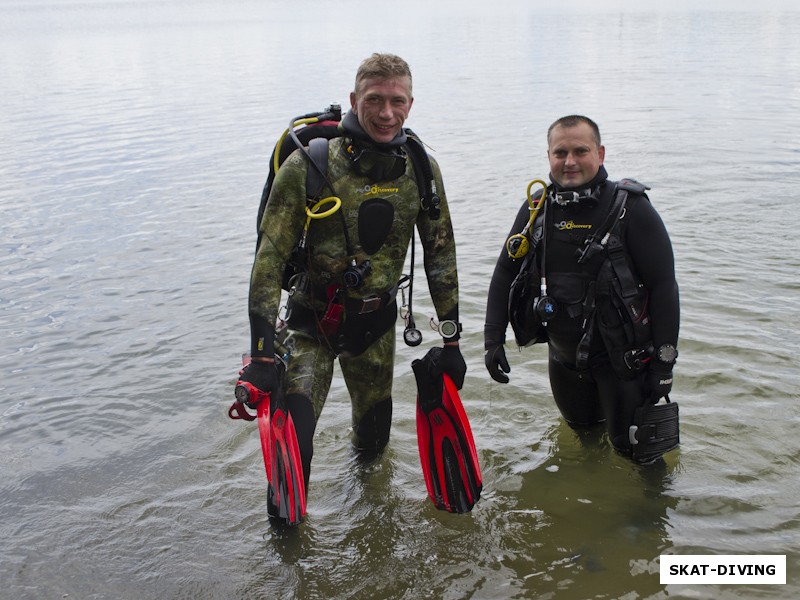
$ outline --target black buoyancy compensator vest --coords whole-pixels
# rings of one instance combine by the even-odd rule
[[[623,244],[626,208],[630,193],[647,198],[645,186],[631,179],[624,179],[616,183],[608,216],[596,232],[588,236],[561,231],[562,238],[577,244],[575,272],[569,273],[546,272],[549,287],[559,299],[560,310],[572,317],[582,319],[583,333],[576,352],[575,363],[578,368],[586,368],[595,330],[599,332],[613,367],[620,377],[631,378],[644,368],[641,358],[651,344],[650,323],[647,307],[647,291],[635,273],[629,256]],[[540,214],[529,233],[531,250],[526,256],[519,273],[512,284],[509,296],[509,318],[519,347],[548,341],[547,328],[542,322],[535,309],[540,293],[540,257],[543,237],[554,233],[544,229],[551,225]]]

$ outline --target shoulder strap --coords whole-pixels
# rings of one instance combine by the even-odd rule
[[[328,140],[341,136],[341,132],[338,127],[338,122],[334,121],[323,121],[322,123],[310,125],[299,129],[296,134],[302,144],[309,145],[312,140],[318,138],[324,138]],[[263,189],[257,216],[256,229],[258,233],[263,215],[274,180],[276,174],[274,168],[274,161],[276,149],[272,152],[269,162],[269,171],[267,180]],[[278,160],[279,165],[283,163],[293,151],[298,148],[291,136],[286,136],[280,146]]]
[[[614,199],[606,219],[600,227],[590,236],[585,241],[585,245],[578,258],[578,264],[582,263],[590,259],[598,253],[605,249],[609,239],[612,227],[618,222],[624,211],[628,195],[628,188],[620,185],[616,182],[615,187]]]
[[[410,128],[406,128],[407,141],[405,145],[411,158],[417,180],[418,189],[420,196],[420,201],[422,209],[428,212],[429,216],[433,221],[440,217],[440,199],[437,193],[435,179],[431,162],[423,143]]]
[[[621,237],[618,233],[606,237],[606,246],[609,260],[620,284],[620,290],[623,297],[627,299],[635,297],[638,293],[639,289],[638,281],[634,276],[628,263],[627,256]],[[617,183],[617,198],[622,197],[623,209],[627,201],[629,193],[641,196],[647,197],[645,193],[648,187],[632,179],[624,179]],[[621,218],[620,216],[615,222],[612,233],[614,233]]]
[[[625,298],[631,298],[636,296],[638,292],[638,283],[631,270],[626,257],[627,254],[621,240],[616,236],[612,236],[607,247],[609,260],[612,268],[619,282],[621,295]]]
[[[327,177],[328,167],[328,152],[329,140],[325,137],[317,137],[310,140],[308,146],[309,154],[311,161],[307,168],[306,187],[306,194],[310,202],[319,200],[322,196]]]
[[[629,194],[641,195],[647,197],[645,192],[650,188],[634,179],[626,178],[614,183],[614,198],[611,208],[605,221],[597,231],[585,240],[585,245],[578,258],[578,263],[582,263],[591,258],[604,249],[609,242],[613,228],[617,225],[624,214]]]

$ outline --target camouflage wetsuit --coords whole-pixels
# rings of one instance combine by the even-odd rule
[[[343,204],[336,214],[310,222],[307,239],[307,270],[310,282],[307,293],[294,293],[289,302],[290,315],[283,345],[289,352],[286,385],[287,401],[296,425],[307,483],[308,479],[313,432],[330,388],[334,359],[338,357],[351,399],[355,446],[359,448],[381,450],[388,440],[391,417],[391,394],[395,348],[396,292],[415,223],[419,231],[424,253],[424,264],[432,298],[439,319],[458,319],[458,288],[455,245],[449,211],[438,165],[431,158],[442,215],[434,221],[420,206],[420,196],[410,157],[403,175],[392,181],[372,181],[356,173],[344,151],[351,139],[342,137],[330,140],[328,176]],[[278,170],[261,224],[261,241],[252,271],[249,303],[255,355],[260,337],[269,336],[278,316],[283,270],[301,236],[306,219],[306,183],[307,159],[296,150]],[[344,291],[344,312],[339,331],[327,336],[320,334],[319,323],[325,313],[332,290],[342,288],[342,276],[353,257],[348,255],[344,225],[358,265],[369,259],[372,267],[362,287]],[[374,239],[381,225],[380,220],[389,232]],[[360,302],[381,295],[382,301]]]

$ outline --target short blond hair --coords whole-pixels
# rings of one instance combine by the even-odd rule
[[[409,93],[411,92],[412,78],[410,68],[407,62],[397,55],[384,53],[374,53],[362,62],[359,67],[356,74],[354,91],[358,92],[360,86],[364,80],[373,78],[382,80],[406,77],[408,78],[409,86]]]

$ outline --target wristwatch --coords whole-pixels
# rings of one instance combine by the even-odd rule
[[[454,320],[444,320],[439,323],[438,330],[443,339],[447,341],[455,339],[462,330],[462,325]]]
[[[673,345],[669,344],[664,344],[659,347],[656,352],[656,359],[661,362],[667,364],[674,364],[678,356],[677,348]]]

